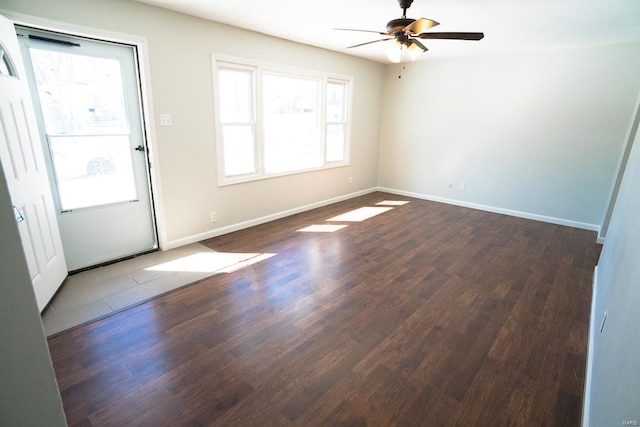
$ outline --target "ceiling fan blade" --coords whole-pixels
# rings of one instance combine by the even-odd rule
[[[415,39],[410,39],[410,42],[408,43],[411,43],[415,45],[420,48],[423,52],[426,52],[428,50],[427,47],[422,44],[419,40]]]
[[[477,41],[482,39],[484,36],[484,34],[480,32],[434,32],[430,33],[421,33],[414,36],[421,39],[443,39],[466,40],[473,40]]]
[[[339,28],[334,28],[334,30],[341,31],[350,31],[363,32],[379,34],[384,35],[392,35],[387,32],[383,32],[372,30],[353,29]]]
[[[419,34],[423,32],[440,24],[433,20],[425,18],[421,18],[406,26],[403,30],[405,33],[414,34]]]
[[[346,49],[348,49],[362,46],[374,43],[390,40],[393,40],[392,36],[391,38],[387,38],[376,40],[371,41],[355,45],[346,47]]]

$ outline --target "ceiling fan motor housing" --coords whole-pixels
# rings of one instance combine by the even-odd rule
[[[386,27],[387,33],[396,35],[399,31],[400,32],[407,26],[411,24],[417,20],[414,19],[406,18],[402,18],[394,19],[388,22]]]

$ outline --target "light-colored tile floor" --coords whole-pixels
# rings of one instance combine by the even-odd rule
[[[63,283],[57,294],[42,314],[42,318],[46,334],[50,336],[69,329],[109,315],[175,289],[221,272],[228,271],[236,266],[240,266],[260,254],[239,254],[219,253],[199,243],[195,243],[168,251],[151,253],[106,266],[89,270],[69,276]]]

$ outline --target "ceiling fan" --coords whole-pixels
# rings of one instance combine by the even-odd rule
[[[481,40],[485,35],[481,32],[425,32],[428,30],[440,24],[433,20],[425,18],[413,19],[406,17],[406,11],[411,5],[414,0],[397,0],[403,12],[402,17],[389,21],[384,32],[378,31],[340,28],[336,28],[336,30],[347,31],[354,31],[375,33],[386,36],[385,38],[362,43],[347,47],[347,49],[354,48],[374,43],[395,40],[387,52],[388,58],[391,62],[401,62],[405,51],[407,52],[412,60],[416,59],[420,54],[428,50],[419,39],[439,39],[462,40]]]

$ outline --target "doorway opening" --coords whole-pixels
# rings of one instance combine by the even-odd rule
[[[21,26],[16,26],[41,138],[68,270],[72,272],[159,249],[150,175],[150,161],[144,123],[143,104],[137,46],[76,36]]]

